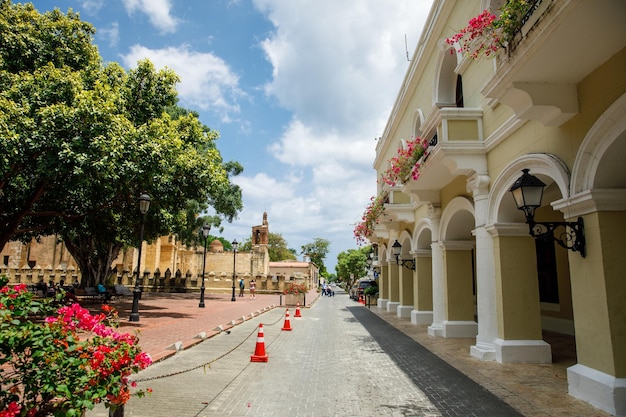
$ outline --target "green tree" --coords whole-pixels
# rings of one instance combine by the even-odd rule
[[[307,255],[313,263],[314,262],[318,267],[321,275],[325,277],[327,276],[326,268],[324,264],[324,260],[329,251],[330,241],[322,238],[315,238],[314,241],[301,246],[301,254]]]
[[[293,251],[287,247],[287,242],[281,234],[273,233],[268,233],[268,252],[270,261],[295,260],[297,258]],[[247,238],[240,247],[242,251],[250,251],[252,248],[251,238]]]
[[[219,216],[231,221],[242,207],[241,190],[229,180],[243,170],[237,162],[223,162],[215,143],[219,135],[200,123],[196,114],[177,107],[176,74],[169,70],[156,71],[147,59],[128,72],[115,63],[103,67],[92,40],[93,28],[70,11],[65,15],[57,10],[41,15],[29,5],[14,5],[9,1],[1,1],[0,36],[7,48],[0,48],[0,216],[0,247],[16,237],[24,241],[42,235],[59,234],[80,267],[85,286],[104,281],[112,263],[124,246],[136,246],[142,219],[136,199],[145,191],[152,197],[151,207],[145,218],[145,239],[149,241],[163,235],[174,233],[188,243],[206,219],[198,220],[197,213],[202,213],[211,205]],[[29,48],[36,50],[58,49],[59,56],[52,54],[45,60],[30,56]],[[210,224],[219,226],[219,218],[213,217]]]
[[[350,277],[352,276],[356,279],[363,277],[367,274],[367,265],[366,261],[371,250],[371,246],[365,246],[358,249],[349,249],[338,254],[337,259],[336,271],[338,278],[346,282],[350,282]]]
[[[83,91],[83,83],[91,81],[99,69],[100,60],[97,49],[92,43],[93,27],[79,19],[78,15],[70,11],[65,16],[57,10],[42,15],[37,12],[31,4],[13,5],[9,0],[0,0],[0,106],[0,249],[10,240],[17,236],[27,240],[43,230],[38,223],[47,221],[59,215],[60,207],[51,201],[64,193],[56,189],[74,189],[77,168],[73,162],[67,163],[65,149],[74,142],[79,142],[81,137],[61,138],[56,129],[63,128],[63,118],[67,119],[70,108],[67,104],[87,100]],[[48,203],[41,202],[45,197]]]

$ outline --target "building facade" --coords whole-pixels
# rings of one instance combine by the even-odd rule
[[[487,7],[496,13],[505,1],[435,0],[377,149],[374,167],[378,174],[378,196],[386,204],[368,240],[376,245],[381,278],[378,306],[416,324],[428,324],[428,333],[435,338],[466,337],[476,338],[468,354],[484,361],[511,363],[551,363],[551,345],[544,340],[545,331],[575,336],[577,363],[568,369],[568,393],[614,415],[626,416],[626,256],[619,237],[626,234],[626,2],[619,0],[582,1],[558,0],[531,1],[532,6],[506,47],[499,50],[495,58],[472,59],[459,51],[459,45],[445,42]],[[541,204],[533,214],[536,222],[583,222],[585,252],[569,250],[553,239],[533,239],[526,218],[509,194],[512,186],[526,168],[546,185]],[[416,171],[397,182],[383,180],[392,162],[417,136],[427,144]],[[568,245],[568,228],[554,229],[555,236]]]
[[[206,292],[227,292],[243,278],[247,289],[252,278],[257,282],[257,292],[282,292],[287,281],[307,282],[310,288],[315,288],[319,273],[316,266],[310,262],[298,262],[296,269],[274,271],[270,267],[268,248],[269,224],[267,220],[267,213],[264,212],[262,224],[252,227],[251,237],[252,247],[250,251],[225,252],[222,243],[218,240],[208,243],[204,265],[204,281]],[[174,236],[164,236],[151,243],[143,242],[142,253],[139,275],[139,284],[145,292],[182,292],[199,291],[202,284],[203,257],[205,253],[203,246],[191,247],[180,244]],[[9,277],[11,283],[35,284],[41,281],[58,283],[62,281],[67,284],[81,281],[81,273],[76,263],[65,247],[63,242],[54,236],[49,236],[24,244],[15,241],[7,244],[0,254],[0,272]],[[136,268],[139,251],[135,248],[129,248],[121,253],[113,263],[107,285],[120,284],[133,287],[138,276]]]

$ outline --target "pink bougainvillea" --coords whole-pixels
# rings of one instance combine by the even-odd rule
[[[137,335],[127,333],[120,333],[114,328],[117,324],[117,312],[107,304],[102,307],[102,313],[94,315],[78,304],[57,306],[64,299],[61,293],[58,298],[37,299],[23,284],[11,286],[7,285],[8,278],[0,276],[0,365],[3,371],[3,382],[0,388],[0,417],[28,416],[33,417],[56,415],[80,415],[100,401],[113,408],[124,405],[132,395],[143,396],[151,390],[130,392],[133,383],[128,380],[130,375],[150,365],[151,359],[138,345]]]
[[[396,156],[389,160],[389,165],[382,177],[382,181],[391,186],[395,186],[404,182],[410,179],[416,180],[419,178],[421,165],[420,160],[426,153],[428,146],[428,141],[418,137],[406,142],[406,146],[398,149]]]
[[[458,45],[457,50],[459,53],[463,53],[474,59],[491,56],[497,52],[503,46],[501,32],[494,24],[497,18],[495,14],[492,13],[488,10],[484,10],[481,14],[473,18],[469,21],[467,26],[451,37],[446,39],[447,43],[453,46]]]
[[[485,9],[481,14],[469,20],[468,25],[451,37],[446,39],[447,43],[455,47],[459,53],[465,54],[472,59],[476,60],[483,57],[494,57],[498,51],[508,46],[519,30],[526,14],[528,13],[532,6],[530,0],[507,0],[505,4],[499,9],[499,14],[497,15]]]
[[[370,203],[366,208],[360,222],[354,227],[354,236],[358,245],[365,244],[367,240],[373,233],[375,225],[379,223],[379,218],[384,212],[384,204],[388,202],[388,197],[387,193],[382,193],[372,198],[371,196]]]

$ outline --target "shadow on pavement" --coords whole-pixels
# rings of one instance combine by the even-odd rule
[[[456,369],[405,334],[398,330],[370,311],[360,306],[355,306],[347,308],[365,328],[382,349],[429,399],[434,406],[447,415],[473,415],[485,417],[491,416],[496,417],[523,416],[509,405]]]

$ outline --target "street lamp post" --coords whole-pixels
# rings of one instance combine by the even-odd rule
[[[200,297],[199,308],[204,308],[205,306],[204,295],[205,297],[205,267],[206,261],[207,241],[210,231],[210,225],[205,224],[201,230],[201,234],[204,239],[204,253],[203,260],[202,275],[201,292]]]
[[[140,318],[139,317],[138,304],[141,293],[141,290],[139,286],[140,272],[140,267],[142,252],[143,237],[145,221],[145,216],[149,208],[151,200],[149,194],[143,193],[139,198],[139,208],[142,215],[142,221],[140,230],[138,254],[138,259],[136,279],[133,294],[133,303],[129,321],[134,322],[138,322]]]
[[[232,243],[233,249],[233,266],[232,287],[232,296],[231,301],[236,301],[235,294],[235,288],[236,268],[236,254],[238,246],[238,243],[235,238]]]

